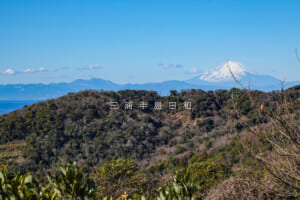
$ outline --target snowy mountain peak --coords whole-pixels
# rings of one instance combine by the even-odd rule
[[[233,80],[230,70],[231,70],[234,75],[237,79],[239,79],[244,76],[245,76],[247,72],[249,72],[243,65],[237,62],[233,61],[227,61],[227,62],[215,68],[214,70],[205,72],[205,73],[198,78],[201,80],[211,82],[229,81]]]

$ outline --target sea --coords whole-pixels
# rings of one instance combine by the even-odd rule
[[[15,110],[20,109],[27,105],[31,105],[39,101],[35,100],[10,100],[12,101],[6,100],[0,100],[0,115],[9,113]]]

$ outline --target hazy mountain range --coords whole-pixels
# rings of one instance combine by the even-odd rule
[[[153,90],[162,95],[168,95],[170,90],[197,89],[207,90],[224,89],[229,89],[233,87],[242,88],[233,80],[232,73],[234,77],[247,88],[265,91],[277,90],[281,89],[281,81],[273,76],[267,75],[261,75],[250,71],[238,62],[229,61],[226,63],[219,66],[213,70],[203,73],[189,80],[183,81],[174,80],[157,83],[131,84],[118,84],[108,80],[99,79],[81,80],[83,79],[76,80],[70,83],[33,84],[16,84],[0,85],[0,100],[41,100],[58,97],[66,94],[70,92],[75,92],[86,89],[101,90],[110,90],[115,91],[127,89],[134,89]],[[300,84],[300,81],[291,81],[289,82],[284,82],[285,88]]]

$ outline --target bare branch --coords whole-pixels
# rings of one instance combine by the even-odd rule
[[[295,50],[295,54],[298,61],[300,64],[300,57],[299,59],[297,48]]]
[[[229,63],[227,60],[226,66],[228,69],[232,77],[236,83],[240,85],[243,89],[247,90],[245,86],[238,80],[232,71],[228,64]]]
[[[285,80],[280,80],[280,83],[281,91],[284,91],[285,89],[286,83],[285,85]]]

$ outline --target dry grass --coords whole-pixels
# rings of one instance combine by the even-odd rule
[[[20,141],[14,141],[6,144],[0,145],[0,162],[14,160],[18,158],[18,157],[22,155],[22,147],[24,147],[26,143],[22,140],[18,140]]]
[[[280,199],[287,199],[283,196],[280,196],[276,194],[277,193],[267,188],[263,185],[256,181],[248,178],[243,179],[241,178],[229,178],[221,183],[209,192],[206,197],[205,200],[245,200],[243,199],[252,200],[260,200],[275,199],[273,200]]]

